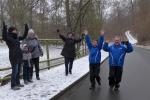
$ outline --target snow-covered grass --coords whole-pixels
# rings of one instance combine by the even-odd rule
[[[0,52],[1,50],[0,55],[0,68],[6,68],[11,67],[9,59],[9,52],[8,48],[5,43],[0,43]],[[52,59],[62,57],[60,54],[62,49],[62,46],[56,46],[50,45],[49,48],[49,55],[50,59]],[[44,46],[42,46],[44,54],[43,57],[40,57],[40,61],[42,61],[47,60],[47,56],[46,47]],[[0,78],[2,78],[6,76],[11,73],[11,68],[10,70],[2,71],[0,73]],[[46,66],[42,66],[40,67],[44,67]]]
[[[0,43],[0,52],[1,50],[0,55],[0,68],[3,68],[10,67],[9,56],[9,52],[8,48],[5,43]],[[51,45],[50,47],[49,45],[49,53],[50,59],[52,59],[62,57],[60,54],[62,49],[62,46],[55,46]],[[42,47],[43,49],[44,54],[43,57],[40,58],[40,61],[47,60],[47,56],[46,47],[44,46]]]
[[[79,79],[87,73],[89,72],[89,69],[88,56],[81,58],[75,61],[74,64],[73,70],[73,74],[66,77],[64,73],[64,70],[65,66],[63,65],[61,65],[57,67],[50,69],[52,70],[42,71],[40,74],[41,80],[37,81],[34,77],[34,82],[28,85],[27,85],[20,90],[16,91],[11,90],[10,85],[10,83],[4,86],[0,87],[0,100],[13,100],[15,97],[15,100],[48,100],[59,93],[67,87]],[[103,51],[102,51],[102,62],[108,55],[109,54]]]
[[[138,42],[130,33],[130,31],[126,31],[125,34],[127,38],[131,44],[136,44]]]

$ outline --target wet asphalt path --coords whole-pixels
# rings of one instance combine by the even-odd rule
[[[88,77],[87,77],[77,84],[72,88],[66,92],[60,97],[56,100],[150,100],[150,50],[143,49],[139,48],[135,48],[133,53],[129,54],[127,54],[125,64],[124,66],[123,79],[121,83],[120,91],[119,92],[115,92],[110,90],[108,84],[108,60],[105,61],[101,66],[101,71],[102,85],[101,87],[97,87],[94,91],[89,90],[90,83],[89,80],[89,74]]]

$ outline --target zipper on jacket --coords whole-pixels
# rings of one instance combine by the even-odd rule
[[[124,53],[119,57],[118,66],[120,62],[122,57],[123,57]]]
[[[96,64],[96,60],[98,53],[98,51],[95,57],[95,62]]]

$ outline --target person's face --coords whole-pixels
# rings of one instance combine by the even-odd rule
[[[12,33],[17,34],[18,34],[17,30],[13,30]]]
[[[115,45],[120,45],[121,41],[120,37],[117,37],[117,35],[114,39]]]
[[[96,40],[95,40],[94,39],[92,44],[95,48],[98,44]]]

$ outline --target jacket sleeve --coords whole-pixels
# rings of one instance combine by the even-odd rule
[[[16,44],[15,40],[11,37],[9,36],[7,30],[7,25],[6,27],[5,23],[3,23],[2,36],[2,38],[4,41],[11,42],[11,44]]]
[[[129,53],[131,53],[133,51],[133,47],[131,43],[128,43],[127,46],[126,52]]]
[[[7,38],[7,33],[8,35],[7,31],[7,27],[4,23],[2,31],[2,38],[5,42]]]
[[[110,48],[109,49],[108,43],[105,42],[103,46],[103,50],[107,52],[109,52]]]
[[[98,48],[101,49],[102,49],[103,44],[104,40],[104,36],[100,36],[99,39],[98,44]]]
[[[66,41],[66,37],[60,34],[59,33],[59,37],[65,42]]]
[[[19,36],[19,38],[18,36],[19,40],[23,40],[27,37],[29,29],[28,25],[26,24],[25,23],[25,28],[23,36]]]
[[[91,40],[89,35],[86,35],[85,38],[87,45],[89,49],[89,51],[92,47],[92,45]]]
[[[40,40],[36,40],[38,41],[38,47],[41,53],[41,56],[43,56],[43,50],[39,41]]]

